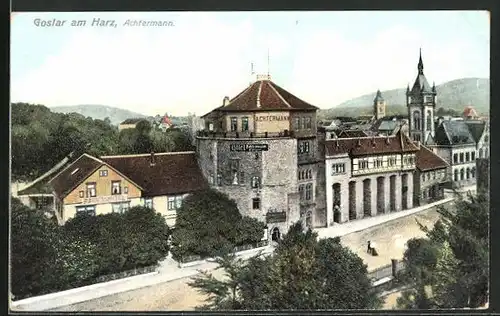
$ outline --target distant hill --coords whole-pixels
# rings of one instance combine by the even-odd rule
[[[471,105],[475,108],[478,113],[486,114],[489,113],[490,103],[490,86],[489,79],[479,78],[464,78],[447,82],[443,84],[436,86],[437,92],[437,108],[453,109],[461,113],[466,106]],[[376,91],[344,102],[330,109],[320,110],[319,117],[343,116],[354,116],[370,114],[372,113],[373,100],[375,96]],[[382,91],[382,95],[386,102],[388,114],[406,114],[406,86],[405,88]]]
[[[65,113],[69,113],[73,112],[81,114],[87,117],[91,117],[94,119],[100,119],[102,120],[108,117],[113,125],[117,125],[126,119],[131,118],[141,118],[147,116],[142,114],[137,113],[127,110],[115,107],[103,105],[76,105],[74,106],[64,106],[50,107],[50,110],[54,112]]]

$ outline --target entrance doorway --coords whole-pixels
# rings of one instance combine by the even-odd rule
[[[280,232],[278,228],[276,226],[272,231],[272,241],[277,242],[279,241],[281,236],[280,237]]]

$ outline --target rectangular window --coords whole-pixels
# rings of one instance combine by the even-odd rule
[[[167,202],[167,211],[168,209],[170,211],[175,210],[175,197],[168,197]]]
[[[421,177],[421,181],[424,182],[425,182],[425,174],[422,174]]]
[[[212,172],[210,172],[209,175],[209,183],[211,184],[215,184],[214,181],[214,177]]]
[[[128,194],[128,187],[126,186],[123,188],[124,194]]]
[[[434,181],[436,178],[436,173],[437,172],[433,171],[433,176],[432,174]]]
[[[117,195],[121,194],[121,181],[112,181],[112,187],[111,194],[113,195]]]
[[[382,158],[377,158],[375,161],[375,168],[382,168],[383,166],[383,162]]]
[[[112,206],[112,212],[115,213],[119,213],[121,214],[127,211],[128,211],[129,207],[129,202],[124,202],[126,203],[113,203]]]
[[[222,186],[222,176],[219,172],[217,175],[217,184],[218,186]]]
[[[311,124],[311,118],[309,117],[305,117],[307,118],[303,118],[305,119],[305,123],[304,124],[306,129],[311,129],[312,125]]]
[[[460,153],[459,156],[460,154],[460,163],[463,163],[464,161],[464,153]]]
[[[176,196],[175,199],[175,207],[176,209],[180,209],[182,205],[183,197],[181,196]]]
[[[252,178],[251,183],[251,187],[254,188],[259,188],[260,186],[260,178],[256,176],[255,176],[253,177]]]
[[[231,159],[230,162],[230,166],[231,182],[234,186],[235,185],[239,184],[239,160],[235,159]]]
[[[308,141],[307,141],[305,142],[304,143],[304,153],[309,153],[310,147],[309,149],[309,145],[310,145]]]
[[[255,210],[260,209],[260,198],[253,198],[252,201],[252,208]]]
[[[299,198],[301,201],[304,200],[305,196],[305,186],[304,184],[300,184],[298,189],[299,193]]]
[[[300,128],[300,119],[299,117],[295,117],[293,122],[294,122],[293,128],[295,129],[293,130],[299,130]]]
[[[300,129],[305,129],[305,118],[299,118],[300,119],[300,123],[299,126],[300,124]]]
[[[454,154],[453,155],[453,163],[455,163],[453,164],[458,163],[458,154],[456,153]]]
[[[311,200],[312,198],[312,184],[310,183],[306,185],[305,192],[305,199],[307,200]]]
[[[91,206],[80,206],[76,207],[76,215],[82,214],[86,214],[95,216],[96,214],[95,204]]]
[[[475,159],[475,152],[471,152],[471,160],[474,161]]]
[[[100,170],[99,172],[99,176],[102,177],[107,177],[108,175],[108,170]]]
[[[96,183],[87,183],[87,197],[96,197]]]
[[[360,170],[367,169],[368,169],[369,163],[368,165],[368,160],[364,159],[366,160],[361,160],[360,158],[359,163],[359,168]]]
[[[178,209],[182,206],[183,197],[181,196],[169,196],[167,199],[167,210],[170,211],[174,211]]]
[[[242,120],[242,131],[248,131],[249,129],[248,117],[243,117]]]
[[[230,120],[231,123],[230,126],[232,132],[236,132],[237,130],[237,121],[238,121],[236,117],[231,117]]]
[[[299,154],[302,154],[304,151],[304,144],[303,142],[299,142],[299,143],[298,147],[299,146],[298,150]]]
[[[84,194],[85,196],[84,192],[85,193],[82,189],[80,192],[79,190],[79,196],[80,198],[84,198]]]
[[[343,163],[339,163],[337,164],[333,164],[332,167],[332,171],[331,173],[332,175],[345,173],[345,164]]]
[[[388,164],[391,168],[392,167],[396,165],[396,157],[392,156],[391,155],[388,159]]]
[[[468,162],[470,161],[470,154],[468,151],[465,155],[465,161]]]
[[[153,209],[153,198],[144,198],[144,207],[148,208]]]

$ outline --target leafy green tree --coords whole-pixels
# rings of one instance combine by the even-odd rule
[[[306,310],[325,309],[373,309],[381,307],[381,301],[373,289],[367,275],[367,270],[361,258],[345,247],[341,246],[339,238],[318,240],[316,234],[310,230],[303,232],[301,223],[297,223],[291,228],[277,248],[274,254],[268,257],[256,256],[245,262],[241,259],[236,259],[232,256],[223,257],[218,260],[219,267],[226,272],[225,278],[218,280],[210,273],[206,272],[194,277],[190,285],[207,295],[206,304],[201,309],[221,310],[228,309],[262,310],[275,309],[281,310],[296,309]]]
[[[125,224],[128,228],[125,243],[125,248],[127,256],[127,263],[133,267],[143,267],[156,264],[167,256],[169,249],[169,245],[168,241],[170,234],[170,230],[163,216],[152,209],[140,206],[135,206],[124,214],[124,218]]]
[[[489,246],[488,240],[489,204],[488,194],[480,194],[476,196],[470,195],[463,197],[458,195],[454,203],[454,209],[439,208],[441,218],[431,231],[421,224],[421,228],[427,233],[427,240],[413,240],[413,246],[408,248],[404,257],[407,268],[402,277],[412,286],[397,303],[400,308],[423,308],[422,304],[427,308],[461,308],[465,307],[476,308],[485,304],[488,299]]]
[[[56,259],[58,255],[57,250],[54,246],[58,241],[58,230],[57,224],[42,213],[31,209],[25,206],[16,198],[11,198],[11,241],[10,246],[11,254],[10,258],[11,276],[11,285],[12,293],[18,298],[23,298],[46,293],[48,289],[54,288],[56,281],[53,277],[57,276]]]
[[[187,255],[198,255],[204,257],[215,256],[232,249],[240,242],[254,241],[262,239],[264,226],[261,222],[249,219],[243,220],[241,215],[234,200],[229,199],[226,195],[215,190],[208,189],[202,191],[196,192],[188,196],[183,202],[183,204],[177,213],[176,223],[176,227],[172,234],[172,254],[175,260],[180,260]]]

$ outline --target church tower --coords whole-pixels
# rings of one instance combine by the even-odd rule
[[[385,100],[384,100],[380,91],[381,90],[377,90],[376,97],[375,97],[373,106],[374,108],[374,114],[375,120],[378,120],[386,116],[386,105]]]
[[[436,96],[437,96],[435,84],[431,87],[428,82],[423,72],[424,68],[422,58],[421,49],[418,65],[418,74],[412,89],[408,85],[406,93],[406,101],[408,112],[409,126],[409,134],[412,139],[416,141],[420,141],[425,144],[434,137],[435,130],[434,119],[434,115],[436,104]]]

